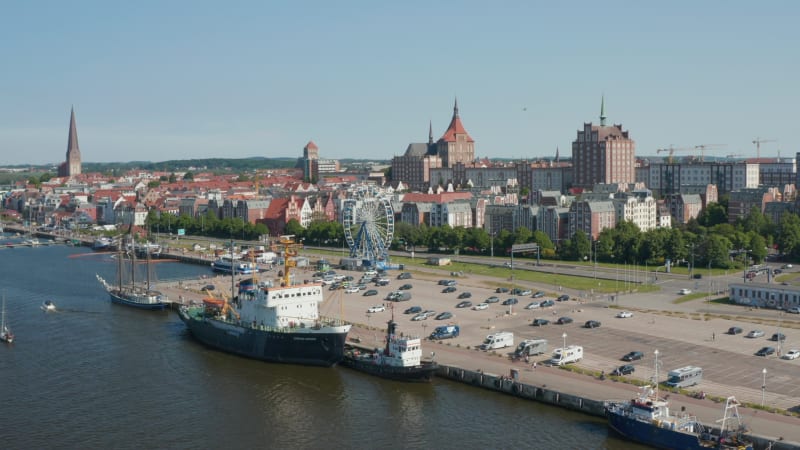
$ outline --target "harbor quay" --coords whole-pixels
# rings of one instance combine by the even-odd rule
[[[763,405],[788,411],[797,411],[800,401],[800,388],[797,384],[797,361],[753,356],[753,352],[768,342],[724,334],[732,326],[773,331],[755,311],[750,319],[742,306],[716,304],[712,307],[702,301],[681,303],[682,312],[676,312],[674,302],[658,309],[658,295],[634,294],[621,296],[616,302],[582,299],[567,287],[537,286],[533,283],[518,282],[516,286],[546,292],[543,298],[519,297],[516,305],[505,306],[500,303],[512,295],[494,293],[497,286],[509,286],[508,281],[481,276],[454,276],[445,269],[409,267],[413,279],[397,280],[397,271],[389,272],[389,286],[367,286],[379,292],[373,296],[325,289],[326,301],[320,306],[322,315],[340,318],[355,324],[347,339],[366,347],[383,347],[386,323],[393,316],[399,332],[427,337],[437,325],[458,324],[461,331],[457,338],[445,340],[424,340],[423,351],[441,365],[438,376],[449,380],[601,416],[603,400],[629,400],[637,395],[639,388],[624,379],[646,381],[655,377],[654,350],[659,352],[659,380],[664,381],[668,370],[691,365],[704,367],[704,377],[699,385],[688,388],[690,392],[707,394],[706,400],[676,393],[669,394],[672,410],[689,412],[711,427],[722,417],[725,397],[732,395],[742,404]],[[800,418],[741,405],[740,414],[759,442],[776,442],[772,448],[800,448]],[[565,345],[582,345],[585,357],[573,366],[593,373],[610,372],[623,363],[621,356],[632,350],[642,351],[646,357],[632,363],[637,371],[623,379],[597,377],[547,365],[553,349]],[[200,302],[206,294],[203,290],[209,283],[214,285],[213,295],[230,294],[231,277],[222,275],[211,275],[204,278],[163,283],[160,287],[176,303]],[[549,340],[549,351],[525,361],[509,358],[514,346],[487,352],[477,349],[487,335],[499,331],[511,331],[517,344],[524,339],[541,338]],[[453,313],[451,319],[413,321],[405,309],[418,305],[424,310]],[[795,317],[783,317],[781,332],[787,336],[784,349],[800,341],[800,327]],[[493,295],[501,299],[484,310],[457,307],[459,294],[469,291],[471,303],[476,304]],[[554,298],[566,292],[571,300],[556,303],[552,308],[525,309],[529,302]],[[386,301],[387,295],[404,284],[411,284],[411,299],[403,302]],[[193,256],[170,253],[168,258],[206,264],[211,262]],[[455,279],[457,291],[444,294],[438,280]],[[541,327],[531,327],[533,318],[547,318],[551,324]],[[587,319],[601,321],[601,328],[587,329],[582,326]],[[634,313],[632,318],[615,318],[622,306]],[[569,315],[575,322],[565,325],[554,325],[555,319]],[[303,279],[312,279],[313,269],[297,271]],[[360,278],[361,272],[337,270],[338,274]],[[261,279],[275,278],[277,268],[259,275]],[[370,313],[367,309],[382,304],[386,311]],[[767,368],[766,388],[762,384],[762,366]]]

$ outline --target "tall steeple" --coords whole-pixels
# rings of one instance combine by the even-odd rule
[[[71,107],[71,113],[68,140],[68,145],[66,153],[66,167],[67,171],[66,175],[71,176],[81,174],[81,156],[78,141],[76,122],[74,111],[74,107]]]
[[[556,150],[555,157],[555,162],[559,162],[560,158],[559,153],[559,149],[558,145]]]
[[[457,97],[455,98],[454,107],[454,111],[453,118],[459,118],[458,106],[457,101]]]
[[[432,121],[433,120],[429,121],[429,139],[428,144],[429,146],[433,144],[434,143],[433,139],[432,128]]]
[[[600,120],[600,124],[601,126],[605,126],[606,116],[604,110],[604,94],[601,98],[601,105]]]

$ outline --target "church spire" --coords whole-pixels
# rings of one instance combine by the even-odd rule
[[[430,120],[429,123],[429,139],[428,144],[431,145],[432,145],[434,141],[433,142],[432,125],[432,120]]]
[[[604,94],[601,98],[601,105],[600,120],[600,124],[601,126],[605,126],[606,116],[604,110]]]
[[[457,97],[455,98],[454,107],[454,111],[453,118],[459,118],[458,106],[457,101]]]
[[[559,154],[559,149],[558,145],[556,150],[555,157],[555,162],[559,162],[560,157]]]

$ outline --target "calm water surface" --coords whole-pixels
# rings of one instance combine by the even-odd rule
[[[52,246],[35,248],[0,249],[0,288],[5,293],[7,318],[17,337],[15,344],[0,346],[0,411],[0,449],[87,448],[217,448],[221,449],[278,448],[350,449],[373,448],[468,448],[617,449],[640,448],[610,435],[603,420],[438,379],[428,386],[384,381],[342,368],[329,369],[270,364],[239,358],[205,348],[191,339],[175,313],[140,311],[112,304],[94,277],[96,273],[113,280],[116,265],[110,254],[96,253],[84,248]],[[156,265],[159,279],[211,274],[207,267],[162,262]],[[55,301],[58,311],[45,314],[39,307],[47,299]]]

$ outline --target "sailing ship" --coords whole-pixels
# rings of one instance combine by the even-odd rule
[[[8,327],[6,323],[5,300],[5,296],[4,294],[2,304],[2,308],[0,322],[0,341],[8,343],[13,343],[14,339],[14,335]]]
[[[733,396],[727,398],[723,415],[719,429],[706,428],[696,417],[686,413],[670,413],[668,401],[658,396],[658,362],[656,353],[656,375],[654,379],[654,386],[643,386],[639,396],[629,401],[609,401],[604,404],[610,428],[626,438],[660,449],[698,449],[753,450],[753,444],[745,436],[746,430],[742,423],[738,410],[738,403]]]
[[[237,294],[235,287],[235,268],[231,276],[231,293],[236,296],[230,300],[205,299],[202,305],[184,305],[179,310],[179,315],[194,338],[207,346],[233,354],[270,362],[323,366],[332,366],[340,362],[343,357],[345,340],[351,326],[338,319],[322,317],[319,312],[319,304],[324,301],[322,283],[295,282],[291,273],[296,264],[297,251],[302,245],[296,243],[293,236],[280,236],[280,243],[283,248],[284,270],[281,279],[272,286],[268,283],[247,285],[255,288],[240,289]]]
[[[146,278],[143,285],[137,285],[136,278],[136,253],[133,244],[127,246],[127,253],[124,245],[120,245],[117,254],[118,265],[117,276],[117,285],[111,285],[98,274],[97,279],[109,294],[112,302],[118,304],[148,310],[165,310],[169,305],[169,298],[160,292],[151,289],[150,253],[146,253]],[[127,274],[129,280],[124,280]]]
[[[439,365],[432,360],[422,361],[421,339],[416,336],[412,336],[401,333],[397,335],[397,325],[393,317],[388,322],[385,347],[381,350],[365,351],[355,348],[347,349],[341,365],[384,378],[403,381],[418,382],[430,382]]]

